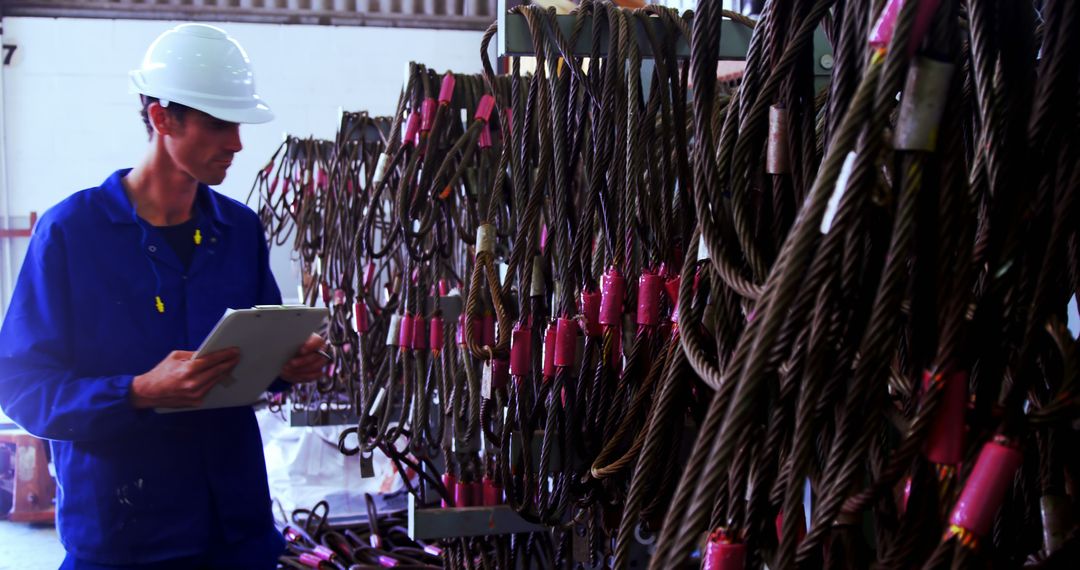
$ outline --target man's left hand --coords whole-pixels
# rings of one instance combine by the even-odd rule
[[[293,384],[312,382],[322,377],[324,368],[329,362],[322,349],[327,342],[320,336],[314,333],[297,352],[295,356],[286,363],[281,372],[281,378]]]

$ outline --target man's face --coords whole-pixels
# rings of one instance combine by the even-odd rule
[[[178,167],[198,181],[210,185],[220,184],[224,179],[235,154],[243,148],[239,134],[239,124],[226,122],[194,109],[188,109],[181,119],[170,117],[172,126],[164,141],[169,154]]]

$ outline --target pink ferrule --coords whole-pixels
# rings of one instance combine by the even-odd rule
[[[438,283],[439,296],[447,296],[449,289],[449,285],[445,279],[440,279]]]
[[[602,299],[599,318],[600,324],[619,328],[622,324],[622,312],[626,283],[625,278],[615,269],[611,269],[603,275],[601,282]]]
[[[887,48],[892,39],[896,26],[899,14],[906,0],[889,0],[871,30],[869,42],[872,48]],[[921,43],[940,4],[940,0],[917,0],[919,3],[906,48],[908,57],[913,55]]]
[[[362,334],[367,333],[369,329],[368,317],[365,304],[359,301],[354,304],[354,325],[357,333]]]
[[[269,196],[273,196],[280,182],[280,178],[279,177],[275,177],[271,183],[269,191]]]
[[[429,324],[429,345],[432,350],[441,350],[444,342],[444,320],[440,317],[433,317]]]
[[[456,498],[457,494],[457,481],[455,476],[449,473],[445,473],[442,478],[443,484],[447,491],[447,496],[451,498]],[[450,506],[444,498],[441,503],[442,508],[446,508]]]
[[[732,543],[714,533],[707,544],[702,566],[702,570],[743,570],[745,563],[746,548],[744,544],[738,543]]]
[[[427,98],[422,102],[421,109],[421,118],[420,133],[428,133],[432,128],[437,104],[435,100],[431,98]]]
[[[409,113],[408,119],[405,123],[405,133],[402,137],[402,146],[406,146],[413,145],[416,140],[416,136],[420,131],[420,114],[417,110]]]
[[[411,343],[411,347],[416,350],[428,350],[429,332],[426,321],[422,316],[418,315],[414,317],[413,324],[413,330]]]
[[[488,123],[495,104],[495,98],[488,94],[484,94],[481,98],[478,104],[475,117],[477,120],[481,120]]]
[[[374,262],[369,262],[366,268],[364,280],[364,288],[368,289],[371,287],[374,280],[376,270],[376,266]]]
[[[681,285],[681,276],[676,276],[665,281],[664,287],[672,307],[671,321],[677,323],[678,321],[678,307],[679,289]]]
[[[599,336],[603,334],[603,329],[599,319],[602,297],[600,291],[583,291],[581,295],[581,309],[585,319],[585,328],[587,336]]]
[[[663,278],[659,275],[647,273],[643,273],[639,280],[638,302],[637,313],[637,323],[642,326],[656,326],[659,321],[659,301],[661,292],[663,289]]]
[[[496,322],[494,314],[486,313],[483,317],[481,327],[482,325],[482,340],[484,345],[489,346],[495,346],[496,342],[496,329],[495,324]]]
[[[414,144],[415,139],[420,131],[421,123],[421,118],[420,113],[413,111],[410,115],[406,124],[406,128],[403,140],[403,145],[406,146]]]
[[[433,556],[441,556],[444,550],[439,547],[434,545],[426,545],[423,547],[423,551]]]
[[[275,165],[275,161],[271,161],[263,170],[262,173],[265,177],[269,177],[273,170]]]
[[[494,389],[503,389],[508,383],[510,373],[509,370],[509,361],[506,359],[496,358],[491,361],[492,387]]]
[[[336,555],[333,551],[325,546],[321,545],[316,545],[313,550],[313,554],[319,557],[323,560],[330,560]]]
[[[458,482],[454,491],[454,499],[456,507],[464,507],[473,506],[471,500],[471,484],[469,483]]]
[[[806,534],[805,521],[805,517],[803,511],[796,511],[797,525],[796,533],[797,535],[797,542],[801,543]],[[779,540],[782,536],[784,521],[784,514],[781,510],[777,515],[774,522],[777,537]]]
[[[299,555],[299,562],[304,565],[311,568],[319,568],[323,560],[314,554],[305,552]]]
[[[485,149],[489,148],[493,145],[491,132],[489,123],[484,123],[479,135],[477,144],[480,149]]]
[[[577,338],[579,327],[577,323],[574,319],[561,318],[557,319],[554,361],[555,367],[564,367],[571,366],[575,363]]]
[[[941,373],[932,373],[928,371],[924,373],[924,392],[934,382],[943,382],[941,399],[924,448],[925,455],[931,462],[944,465],[958,465],[964,460],[965,416],[967,405],[967,373],[961,371]]]
[[[467,346],[467,341],[465,335],[466,328],[467,323],[471,323],[470,337],[474,341],[483,340],[483,322],[482,318],[476,317],[468,317],[464,313],[459,316],[459,321],[456,336],[457,343],[461,346]]]
[[[902,515],[906,513],[907,506],[910,499],[912,483],[912,478],[908,477],[905,482],[902,493],[901,500],[899,507],[899,513]]]
[[[448,105],[452,99],[456,80],[452,73],[448,73],[443,77],[439,97],[439,102],[444,105]]]
[[[328,185],[328,174],[325,170],[320,168],[316,172],[316,186],[321,189],[325,189]]]
[[[547,251],[546,250],[548,235],[548,229],[546,224],[543,224],[541,228],[540,245],[541,252]]]
[[[472,319],[471,334],[472,339],[477,342],[481,342],[484,340],[485,332],[485,328],[484,317],[476,317]]]
[[[320,284],[320,289],[322,296],[323,301],[325,304],[329,304],[331,300],[332,296],[331,290],[325,282]]]
[[[378,558],[379,565],[383,567],[396,567],[399,565],[399,561],[391,557],[384,555],[380,555]]]
[[[483,479],[483,506],[495,506],[501,504],[502,500],[502,491],[501,487],[497,486],[491,478],[485,476]]]
[[[511,374],[515,376],[527,376],[531,371],[531,354],[532,344],[531,329],[520,325],[516,325],[512,333],[511,343],[510,370]]]
[[[555,361],[557,330],[556,325],[553,324],[548,326],[545,333],[544,348],[543,376],[547,378],[555,377]]]
[[[978,536],[986,536],[992,527],[993,521],[1008,488],[1012,484],[1015,472],[1024,459],[1020,450],[1002,444],[997,441],[990,441],[983,446],[976,463],[950,516],[950,523],[967,530]]]
[[[404,349],[408,349],[412,348],[414,329],[414,316],[410,314],[406,313],[402,315],[399,333],[399,346]]]
[[[871,29],[869,40],[870,45],[875,48],[883,48],[887,47],[891,40],[895,27],[898,14],[905,0],[889,0],[882,10],[877,20]]]
[[[345,291],[341,289],[335,289],[333,295],[333,305],[339,305],[344,304],[346,299]]]

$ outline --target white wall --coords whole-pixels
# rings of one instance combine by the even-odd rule
[[[11,65],[3,67],[3,100],[6,171],[5,180],[11,207],[10,215],[21,219],[33,211],[42,212],[75,191],[99,184],[115,169],[134,165],[141,157],[147,144],[136,95],[127,93],[127,72],[138,65],[146,48],[157,35],[178,22],[34,18],[4,18],[3,43],[18,45]],[[352,27],[225,24],[219,24],[245,47],[254,65],[257,90],[277,114],[276,120],[266,125],[247,125],[240,129],[245,148],[236,158],[228,177],[217,190],[244,201],[255,175],[282,141],[283,133],[333,138],[340,107],[387,115],[394,111],[409,61],[418,61],[435,69],[478,74],[481,32]],[[287,251],[274,251],[272,263],[285,297],[296,297],[296,287]],[[17,273],[21,250],[8,262]],[[11,293],[5,290],[0,301],[0,313]],[[24,239],[13,243],[18,250],[26,248]]]

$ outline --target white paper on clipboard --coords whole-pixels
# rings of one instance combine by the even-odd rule
[[[241,351],[240,361],[229,376],[218,383],[208,392],[201,406],[189,408],[155,408],[159,414],[251,405],[258,400],[278,375],[285,364],[307,340],[311,334],[318,331],[329,314],[327,309],[302,306],[260,306],[252,309],[227,310],[195,354],[195,358],[224,348],[237,347]]]

